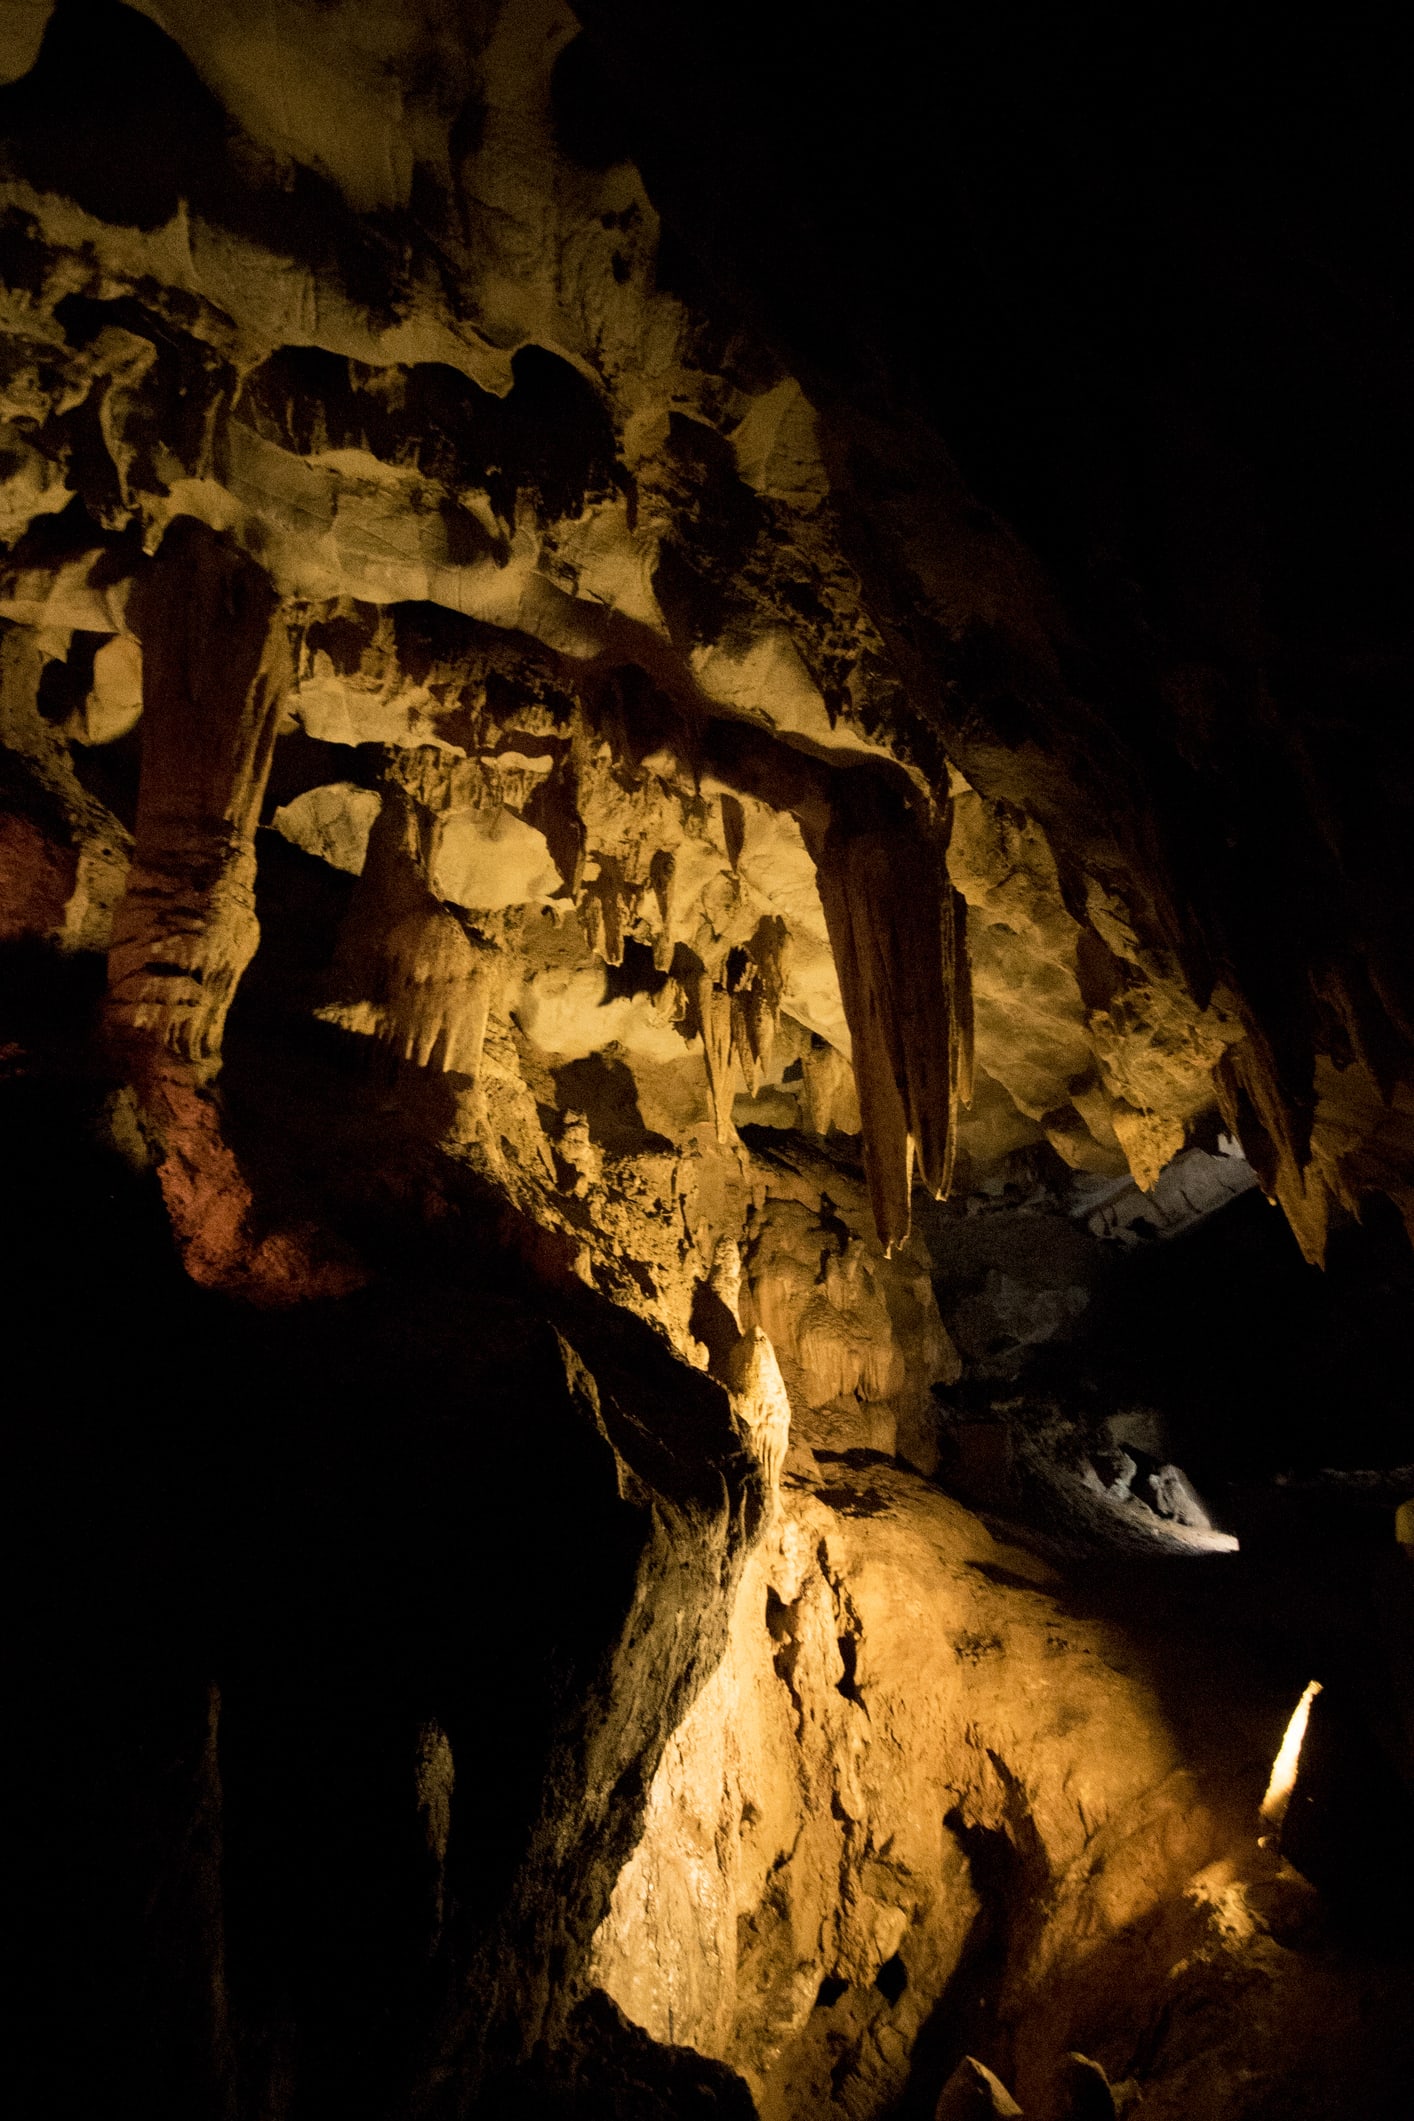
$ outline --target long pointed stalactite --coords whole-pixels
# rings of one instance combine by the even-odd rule
[[[957,1108],[971,1096],[970,990],[966,958],[964,910],[946,875],[946,835],[926,836],[906,804],[885,794],[876,777],[856,768],[832,780],[832,816],[817,855],[819,883],[850,1029],[869,1187],[877,1231],[888,1250],[908,1237],[911,1224],[911,1188],[915,1157],[924,1186],[939,1200],[950,1190],[955,1162]]]
[[[970,1102],[973,1090],[973,1007],[966,937],[966,906],[946,870],[952,806],[928,818],[901,778],[872,764],[832,765],[741,723],[717,721],[700,734],[702,757],[731,786],[793,812],[811,855],[848,1025],[873,1217],[880,1240],[890,1249],[910,1234],[913,1166],[934,1198],[946,1198],[955,1170],[958,1110]]]

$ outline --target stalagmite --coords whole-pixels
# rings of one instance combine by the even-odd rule
[[[276,592],[264,572],[232,542],[185,516],[169,529],[155,560],[134,587],[128,611],[142,639],[142,753],[134,851],[125,894],[115,913],[108,963],[107,1027],[129,1067],[161,1148],[159,1173],[164,1199],[187,1270],[198,1283],[239,1290],[260,1304],[286,1304],[356,1286],[363,1272],[346,1248],[310,1226],[254,1230],[252,1192],[225,1135],[222,1111],[212,1091],[229,1005],[257,946],[254,836],[290,675],[288,639]]]
[[[844,1123],[858,1112],[853,1072],[849,1058],[824,1041],[811,1040],[800,1058],[806,1124],[812,1133],[824,1137],[834,1128],[852,1132]]]
[[[564,1114],[557,1148],[561,1160],[572,1174],[570,1189],[577,1199],[585,1199],[602,1176],[602,1158],[592,1139],[586,1114],[571,1110]]]
[[[707,1285],[724,1307],[739,1330],[741,1325],[740,1311],[741,1301],[742,1267],[741,1250],[735,1239],[725,1236],[717,1241]]]
[[[789,1444],[791,1413],[790,1404],[772,1342],[763,1329],[754,1326],[744,1333],[727,1359],[727,1380],[735,1413],[745,1429],[752,1451],[760,1462],[771,1494],[777,1492]]]

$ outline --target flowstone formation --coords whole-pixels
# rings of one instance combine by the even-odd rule
[[[1400,1674],[1405,1579],[1338,1575],[1338,1624],[1237,1571],[1238,1532],[1267,1537],[1276,1467],[1360,1545],[1413,1485],[1402,1406],[1381,1367],[1409,1278],[1396,1220],[1414,1226],[1407,759],[1374,725],[1401,653],[1378,595],[1339,575],[1315,645],[1304,614],[1312,540],[1217,343],[1246,252],[1224,236],[1208,288],[1187,225],[1163,236],[1200,295],[1168,374],[1091,353],[996,184],[885,143],[846,198],[843,143],[911,102],[911,31],[886,8],[860,61],[820,25],[564,0],[24,0],[0,14],[0,1042],[36,1407],[37,1536],[84,1558],[37,1614],[31,1741],[63,1756],[64,1833],[41,1839],[33,1905],[88,1895],[76,1970],[52,1913],[37,1914],[37,1968],[81,1999],[32,2074],[37,2110],[82,2111],[132,2085],[155,2116],[591,2115],[1008,2112],[1295,2113],[1353,2070],[1359,2112],[1393,2115],[1400,2056],[1348,2027],[1390,2010],[1401,1966],[1356,1966],[1255,1814],[1298,1664],[1363,1631],[1329,1744],[1368,1751],[1401,1877],[1414,1709]],[[934,80],[963,140],[996,88],[986,50],[960,33]],[[941,353],[909,307],[934,194],[955,312]],[[1145,1571],[1231,1567],[1240,1650],[1210,1575],[1176,1636]],[[1350,1858],[1319,1790],[1293,1828],[1328,1899]],[[155,1376],[181,1380],[182,1433],[158,1389],[129,1432],[111,1411]],[[1261,1192],[1332,1279],[1314,1298]],[[1100,215],[1076,287],[1094,293],[1113,231]],[[1322,2014],[1343,2029],[1323,2058],[1292,2042]],[[1023,349],[1050,338],[1058,380],[1039,389]],[[98,1319],[91,1353],[74,1345],[76,1283]]]

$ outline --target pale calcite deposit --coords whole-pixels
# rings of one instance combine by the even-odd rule
[[[1212,1071],[1240,1030],[1234,1015],[1217,1004],[1196,1013],[1172,967],[1166,979],[1141,954],[1132,933],[1094,885],[1088,903],[1094,931],[1087,931],[1065,904],[1052,851],[1035,823],[1005,803],[988,803],[955,776],[955,815],[948,868],[969,909],[969,942],[979,1058],[1070,1166],[1102,1177],[1127,1168],[1147,1192],[1184,1146],[1189,1124],[1213,1102]]]
[[[337,782],[311,789],[273,812],[271,826],[294,845],[348,874],[360,875],[366,860],[369,834],[382,806],[379,794],[347,782]]]

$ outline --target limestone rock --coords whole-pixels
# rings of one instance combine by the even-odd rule
[[[786,1478],[779,1512],[746,1570],[724,1661],[670,1745],[650,1792],[642,1842],[620,1878],[596,1946],[596,1977],[635,2022],[728,2061],[746,2077],[765,2114],[801,2121],[846,2088],[851,2109],[878,2112],[902,2092],[915,2035],[956,1972],[987,1887],[967,1848],[1002,1846],[1048,1911],[1015,1980],[1085,1987],[1115,1931],[1142,1930],[1207,1858],[1214,1832],[1147,1681],[1106,1662],[1106,1631],[1060,1607],[1046,1569],[1018,1548],[998,1548],[976,1520],[916,1477],[882,1465],[829,1462]]]
[[[1114,2121],[1117,2110],[1115,2096],[1103,2069],[1098,2064],[1079,2052],[1071,2052],[1066,2056],[1061,2077],[1060,2094],[1066,2121]]]
[[[1408,1558],[1414,1561],[1414,1497],[1403,1502],[1398,1506],[1395,1517],[1395,1535],[1397,1543],[1403,1548]]]
[[[772,1339],[791,1398],[798,1437],[823,1448],[903,1449],[913,1463],[934,1464],[932,1385],[960,1375],[959,1356],[941,1320],[924,1260],[917,1249],[884,1258],[858,1202],[844,1228],[820,1206],[776,1194],[754,1220],[744,1259],[743,1322],[759,1322]]]
[[[975,2121],[988,2121],[988,2117],[1019,2117],[1022,2111],[996,2075],[973,2057],[967,2055],[957,2066],[940,2094],[935,2111],[935,2121]]]
[[[935,1470],[1046,1545],[1202,1557],[1224,1549],[1160,1422],[1093,1378],[1062,1405],[1112,1275],[1260,1184],[1312,1259],[1379,1192],[1414,1226],[1414,891],[1407,719],[1403,326],[1384,263],[1385,142],[1273,114],[1271,69],[1189,39],[1167,54],[1213,182],[1179,184],[1165,126],[1116,121],[1154,98],[1124,35],[1095,69],[1084,22],[1036,39],[947,15],[945,65],[884,9],[849,30],[761,10],[745,38],[640,0],[13,0],[0,16],[0,891],[7,1082],[78,1105],[160,1199],[204,1322],[306,1305],[318,1389],[369,1327],[352,1230],[407,1305],[380,1333],[436,1352],[435,1421],[466,1445],[408,1530],[406,1567],[327,1572],[377,1615],[434,1581],[386,1694],[354,1732],[300,1734],[339,1771],[306,1810],[321,1826],[362,1781],[400,1791],[396,1823],[346,1835],[360,1894],[400,1835],[421,1868],[381,1932],[366,2024],[418,2028],[391,2073],[417,2110],[472,2113],[498,2048],[531,2074],[519,2111],[653,2113],[660,2093],[788,2121],[916,2104],[926,2028],[997,2055],[1034,2112],[1072,2040],[1169,2067],[1194,2022],[1325,2029],[1339,1971],[1296,1964],[1252,1885],[1249,1702],[1184,1698],[1167,1642],[1068,1602],[1047,1567],[927,1484]],[[384,2097],[355,2040],[311,2031],[291,1984],[258,2025],[240,2019],[270,1968],[222,1973],[220,1893],[260,1834],[220,1855],[216,1693],[200,1727],[200,1919],[173,1931],[202,1982],[211,2084],[180,2113],[321,2112],[319,2069],[346,2071],[330,2111]],[[517,1607],[561,1470],[585,1487],[561,1520],[573,1614],[522,1651],[519,1616],[459,1573],[487,1528],[455,1510],[489,1493]],[[490,1474],[548,1312],[567,1429],[507,1494]],[[507,1372],[462,1421],[469,1337],[523,1275]],[[533,1812],[470,1960],[484,1829]],[[197,1437],[224,1381],[169,1357],[159,1288],[148,1367],[178,1377]],[[396,1427],[364,1408],[399,1473],[427,1417],[389,1361]],[[97,1305],[115,1264],[70,1217],[62,1272]],[[555,1745],[476,1808],[477,1776],[542,1725]],[[234,1688],[233,1799],[262,1749],[238,1728],[281,1627]],[[1155,2113],[1212,2106],[1214,2064],[1178,2061]],[[485,1700],[519,1702],[520,1664],[553,1682],[486,1735]],[[209,1585],[202,1556],[183,1625],[205,1658]],[[969,2058],[959,2099],[1017,2110]],[[1387,71],[1336,62],[1343,110]],[[949,291],[945,359],[916,289]],[[1077,2114],[1111,2091],[1071,2052]],[[319,1992],[347,2006],[336,1935]],[[410,1696],[430,1668],[461,1714]],[[279,1438],[258,1480],[276,1490],[293,1461]],[[414,1902],[417,1968],[391,1962]]]
[[[1100,1478],[1103,1492],[1113,1501],[1122,1501],[1129,1497],[1138,1469],[1136,1460],[1126,1451],[1118,1448],[1095,1454],[1093,1463]],[[1173,1511],[1165,1511],[1160,1514],[1173,1515]]]
[[[74,732],[75,741],[85,745],[103,745],[120,739],[136,727],[143,705],[141,650],[136,641],[124,635],[114,635],[103,642],[94,654],[92,686],[84,704],[79,723]]]
[[[80,781],[63,738],[40,712],[40,694],[48,664],[40,648],[40,637],[27,628],[7,627],[0,641],[0,781],[5,807],[0,813],[0,911],[6,938],[41,937],[65,951],[103,951],[111,939],[113,914],[126,888],[132,834]]]
[[[369,833],[382,805],[378,793],[345,781],[314,788],[274,811],[272,827],[293,844],[349,874],[360,875],[366,860]]]
[[[444,812],[428,871],[436,894],[469,909],[495,910],[543,898],[559,890],[562,881],[543,834],[505,809],[497,809],[488,816],[474,810]]]
[[[1211,1517],[1182,1469],[1170,1463],[1157,1467],[1143,1484],[1141,1491],[1158,1515],[1181,1525],[1200,1530],[1211,1530]]]

